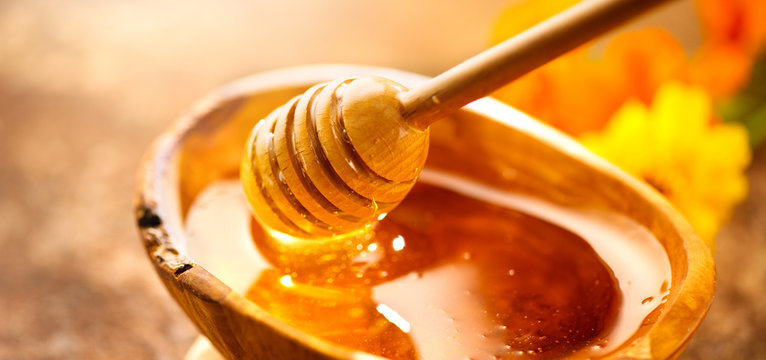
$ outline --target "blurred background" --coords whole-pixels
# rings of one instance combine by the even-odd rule
[[[517,1],[349,1],[221,1],[5,0],[0,1],[0,263],[4,269],[0,280],[0,359],[181,359],[198,333],[165,291],[150,266],[136,233],[132,211],[134,178],[143,152],[157,135],[197,99],[209,91],[239,77],[265,70],[308,63],[349,63],[385,66],[433,75],[490,45],[493,38],[503,34],[503,17]],[[737,156],[735,173],[750,184],[725,204],[727,211],[713,235],[719,282],[716,299],[706,320],[682,359],[766,358],[766,260],[766,148],[751,140],[746,154]],[[627,28],[634,30],[657,25],[670,32],[690,59],[707,42],[705,26],[700,24],[698,4],[687,0],[677,1]],[[751,88],[746,80],[713,101],[736,115],[739,108],[729,106],[739,93]],[[592,55],[610,48],[604,39],[586,51]],[[747,131],[766,121],[762,116],[747,120]],[[515,105],[513,88],[498,96]],[[716,62],[713,68],[728,69],[729,63]],[[517,105],[536,116],[535,109]],[[682,78],[693,84],[694,75]]]

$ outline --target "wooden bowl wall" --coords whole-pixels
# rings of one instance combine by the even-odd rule
[[[157,140],[145,157],[139,176],[135,210],[140,236],[157,273],[173,297],[199,329],[223,355],[229,358],[297,359],[373,359],[377,357],[335,345],[308,335],[281,322],[243,297],[188,256],[183,226],[185,216],[193,199],[206,185],[218,179],[236,176],[242,149],[250,129],[260,118],[315,83],[345,76],[375,75],[387,77],[409,86],[425,81],[423,76],[382,68],[325,65],[294,68],[249,77],[218,90],[202,101]],[[680,215],[656,192],[591,153],[569,138],[494,100],[482,98],[456,115],[435,124],[432,128],[430,153],[427,167],[456,173],[497,188],[532,195],[568,206],[604,209],[624,215],[643,225],[659,239],[669,258],[672,278],[669,299],[645,321],[630,340],[604,358],[675,359],[685,347],[709,308],[714,289],[714,268],[710,252]],[[513,169],[515,176],[507,177],[506,169]]]

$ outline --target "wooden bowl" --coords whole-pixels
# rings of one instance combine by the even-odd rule
[[[183,223],[192,200],[210,182],[237,174],[243,145],[251,127],[266,114],[315,83],[346,76],[380,75],[410,86],[425,80],[422,76],[389,69],[352,66],[309,66],[276,71],[246,78],[216,91],[202,101],[155,142],[145,158],[138,180],[135,212],[140,235],[154,268],[172,296],[202,333],[226,358],[297,359],[372,359],[379,358],[321,340],[284,324],[242,296],[242,284],[226,283],[188,257]],[[603,357],[611,359],[673,359],[680,354],[701,322],[711,303],[715,284],[714,267],[709,250],[677,212],[655,191],[594,155],[568,137],[492,99],[482,99],[468,106],[458,114],[433,125],[428,167],[456,173],[498,188],[531,195],[564,205],[604,209],[626,216],[643,225],[659,240],[669,259],[671,272],[671,286],[667,302],[646,319],[630,339]],[[514,168],[514,177],[503,172]]]

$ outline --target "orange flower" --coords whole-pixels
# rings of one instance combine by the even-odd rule
[[[677,79],[682,77],[688,60],[680,43],[667,31],[657,28],[649,28],[638,31],[624,32],[615,36],[608,44],[601,62],[603,72],[607,72],[606,76],[613,80],[615,86],[610,90],[619,92],[620,103],[630,98],[635,98],[646,104],[650,104],[654,94],[661,84],[670,79]]]
[[[605,79],[596,79],[593,75],[598,74],[597,65],[588,59],[584,48],[569,53],[528,74],[496,92],[494,96],[524,112],[572,134],[577,134],[603,126],[603,122],[610,115],[611,109],[592,105],[592,101],[576,95],[608,93],[603,88],[606,83]],[[523,1],[506,9],[500,16],[492,34],[492,43],[499,43],[574,5],[579,0],[543,0],[541,1]]]
[[[713,46],[733,47],[751,56],[755,55],[762,50],[766,39],[766,2],[762,0],[697,0],[697,6],[707,43]]]
[[[603,106],[615,102],[609,90],[609,81],[597,71],[597,64],[586,58],[584,51],[576,51],[560,58],[529,74],[496,92],[494,96],[518,109],[571,134],[577,134],[602,127],[616,106]],[[602,105],[593,106],[601,101]]]
[[[760,0],[697,0],[697,6],[705,37],[704,43],[690,64],[689,77],[691,82],[703,86],[715,97],[719,98],[733,95],[747,83],[753,65],[754,57],[766,46],[766,1]]]
[[[602,93],[601,88],[602,83],[591,76],[598,73],[596,65],[587,59],[585,50],[581,49],[569,53],[526,75],[495,93],[495,97],[539,119],[570,133],[576,134],[603,126],[601,122],[609,116],[609,110],[598,106],[591,106],[591,102],[571,94]],[[500,16],[492,34],[492,43],[499,43],[574,5],[579,0],[543,0],[541,1],[523,1],[508,8]]]
[[[752,57],[733,46],[723,44],[717,45],[706,44],[697,53],[689,66],[688,77],[689,82],[699,85],[704,88],[715,98],[725,98],[736,93],[748,83],[754,61]]]
[[[679,43],[665,31],[660,29],[648,29],[639,31],[620,33],[610,41],[600,62],[587,58],[587,48],[574,51],[555,60],[496,92],[494,96],[542,121],[546,122],[575,136],[603,128],[611,116],[627,99],[636,98],[648,104],[657,88],[668,79],[682,76],[687,59]]]

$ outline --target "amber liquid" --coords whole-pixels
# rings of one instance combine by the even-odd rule
[[[224,188],[199,197],[186,220],[189,238],[205,241],[225,241],[229,234],[211,240],[216,232],[238,231],[232,227],[250,227],[245,236],[254,243],[258,254],[247,265],[255,279],[246,292],[247,298],[279,319],[305,332],[334,343],[392,359],[479,359],[588,357],[600,355],[609,346],[624,300],[616,275],[588,242],[580,236],[556,224],[507,207],[476,199],[439,186],[419,183],[401,205],[374,226],[368,234],[344,242],[342,246],[320,255],[287,254],[275,248],[258,224],[246,215],[246,207],[235,182],[229,182]],[[229,216],[215,209],[224,207],[235,216]],[[240,225],[231,225],[233,217],[239,217]]]

